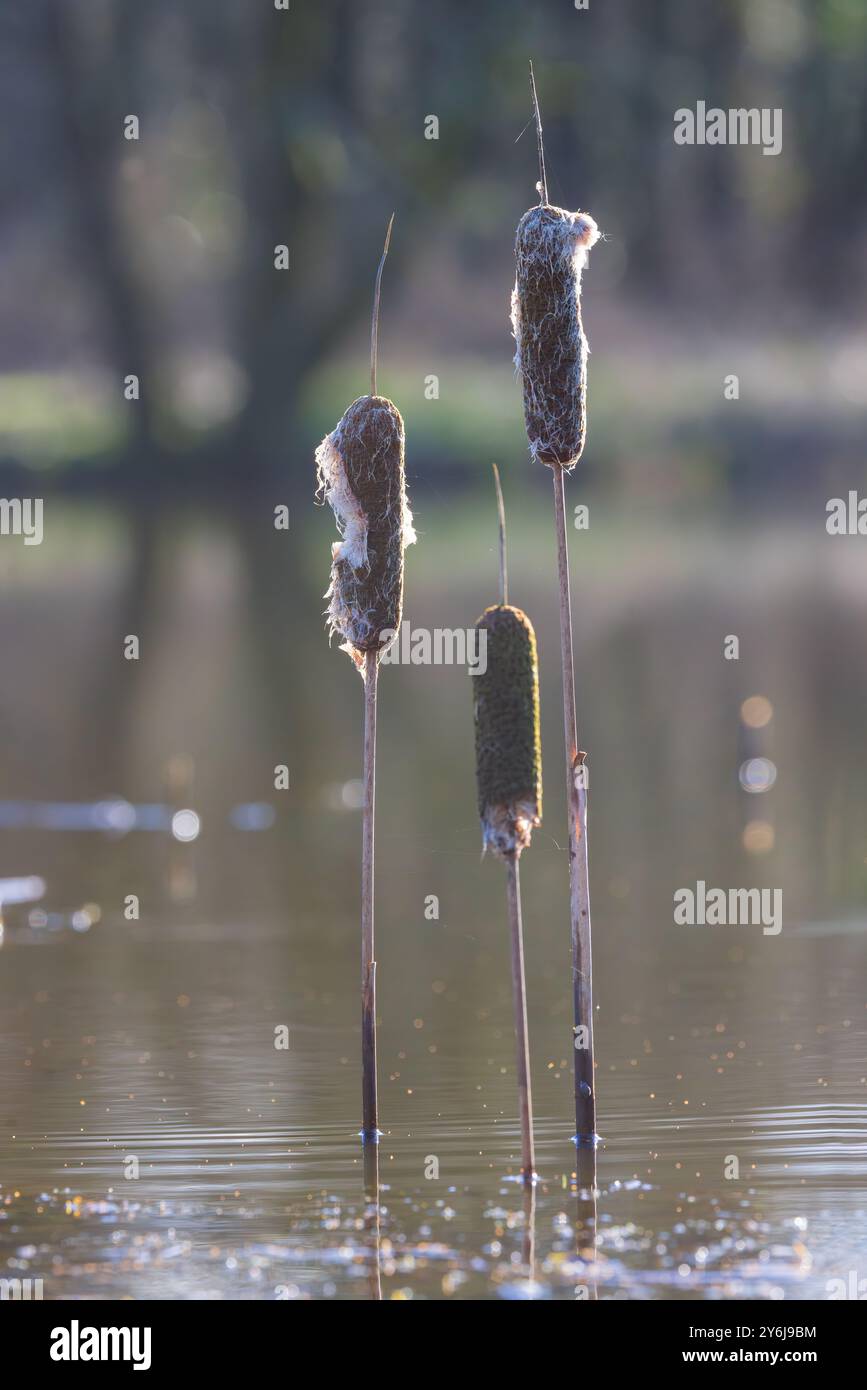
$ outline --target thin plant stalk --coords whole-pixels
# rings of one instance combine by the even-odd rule
[[[591,1301],[598,1299],[598,1285],[595,1277],[597,1214],[596,1114],[595,1095],[592,991],[592,965],[587,828],[587,798],[585,780],[581,774],[585,756],[578,746],[570,588],[563,467],[554,467],[553,474],[557,547],[565,745],[567,776],[567,807],[569,826],[570,908],[573,985],[573,1015],[575,1028],[573,1045],[584,1039],[585,1048],[574,1047],[574,1090],[576,1125],[577,1218],[575,1227],[577,1252],[581,1261],[589,1261],[591,1273],[588,1292]]]
[[[584,771],[584,754],[578,746],[571,609],[563,466],[552,467],[557,555],[567,792],[574,1031],[573,1045],[576,1128],[575,1140],[579,1161],[579,1184],[583,1173],[592,1177],[590,1185],[595,1186],[596,1109],[595,1102],[593,1034],[591,932],[587,837],[587,800]]]
[[[379,328],[382,276],[389,249],[395,214],[392,213],[388,226],[382,254],[376,275],[371,325],[371,346],[370,363],[371,397],[376,397],[377,393],[378,336]]]
[[[534,111],[537,140],[537,147],[540,177],[538,187],[538,191],[540,195],[540,204],[548,205],[548,192],[540,105],[538,101],[533,65],[530,60],[530,80]]]
[[[379,653],[369,649],[364,658],[363,807],[362,852],[362,964],[361,977],[362,999],[362,1082],[363,1104],[362,1137],[365,1144],[378,1142],[377,1068],[376,1059],[376,1008],[374,935],[375,775],[378,667]]]
[[[500,601],[503,606],[508,606],[508,577],[506,539],[506,528],[504,503],[498,468],[495,462],[492,466],[494,476],[497,500],[499,529],[499,562],[500,584]]]
[[[535,1171],[526,993],[524,963],[520,882],[518,856],[514,854],[507,859],[507,902],[511,939],[511,960],[517,1057],[517,1076],[522,1149],[522,1174],[524,1183],[532,1185]]]

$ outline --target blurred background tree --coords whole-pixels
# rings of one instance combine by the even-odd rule
[[[3,72],[3,337],[0,341],[0,458],[7,474],[37,465],[63,487],[234,489],[247,494],[276,479],[308,494],[311,446],[350,396],[365,390],[364,347],[372,278],[388,214],[397,211],[383,334],[383,379],[421,403],[424,375],[451,373],[455,388],[417,420],[410,466],[462,480],[512,437],[517,414],[507,322],[513,224],[533,196],[534,159],[526,59],[537,62],[553,200],[590,207],[607,233],[588,278],[592,345],[604,344],[590,472],[603,463],[613,484],[639,490],[658,476],[647,455],[666,455],[668,496],[682,449],[714,485],[754,486],[757,439],[767,481],[847,455],[862,426],[867,212],[863,173],[867,132],[867,12],[860,0],[613,0],[578,13],[568,3],[336,0],[276,11],[269,0],[147,0],[30,0],[0,17]],[[783,153],[770,159],[753,147],[688,149],[673,144],[673,111],[702,99],[710,105],[782,107]],[[721,370],[737,371],[759,349],[765,363],[743,412],[717,419],[721,390],[695,423],[691,368],[718,351]],[[124,402],[123,377],[140,376],[141,400]],[[289,246],[289,271],[275,270],[274,247]],[[139,117],[140,140],[124,139],[126,115]],[[425,140],[425,116],[439,117],[439,140]],[[654,419],[662,408],[669,423],[655,438]]]

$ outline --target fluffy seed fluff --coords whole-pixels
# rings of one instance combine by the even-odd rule
[[[498,605],[487,608],[476,623],[476,630],[487,632],[487,666],[484,674],[473,675],[477,788],[484,850],[491,849],[500,859],[518,855],[530,845],[532,830],[541,823],[542,791],[537,647],[533,625],[521,610],[511,606]]]
[[[580,313],[581,273],[587,262],[587,253],[600,237],[597,225],[587,213],[569,211],[546,204],[531,208],[521,219],[516,232],[516,280],[512,298],[511,319],[516,345],[515,364],[522,377],[526,428],[532,456],[540,462],[572,468],[583,452],[586,424],[586,375],[588,348]]]
[[[332,546],[331,582],[327,593],[329,630],[344,639],[341,645],[361,669],[365,652],[381,648],[389,639],[381,637],[386,630],[398,631],[401,620],[405,547],[417,540],[406,495],[404,456],[404,424],[399,411],[391,401],[378,395],[356,399],[316,451],[318,494],[332,506],[342,540]]]

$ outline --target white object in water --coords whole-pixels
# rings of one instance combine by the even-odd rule
[[[36,901],[44,896],[46,889],[45,881],[41,877],[35,876],[11,878],[0,878],[0,908],[8,904]]]

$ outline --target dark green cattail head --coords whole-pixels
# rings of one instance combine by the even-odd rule
[[[473,675],[477,788],[484,847],[503,858],[517,855],[530,844],[532,829],[541,822],[542,793],[537,644],[531,622],[520,609],[502,604],[487,608],[476,624],[481,651],[482,639],[486,644],[486,667],[483,674]]]
[[[571,468],[582,455],[586,429],[586,376],[588,348],[580,313],[581,276],[589,250],[600,237],[595,221],[586,213],[573,213],[546,203],[529,209],[519,223],[516,236],[516,280],[512,298],[512,323],[516,346],[515,363],[522,377],[526,430],[533,457],[543,463]]]
[[[330,628],[344,639],[343,647],[359,665],[365,652],[380,649],[399,628],[401,620],[405,546],[416,540],[406,493],[404,457],[404,424],[398,408],[385,397],[370,395],[357,399],[316,451],[320,492],[332,507],[343,539],[332,547],[331,585],[328,591]]]

